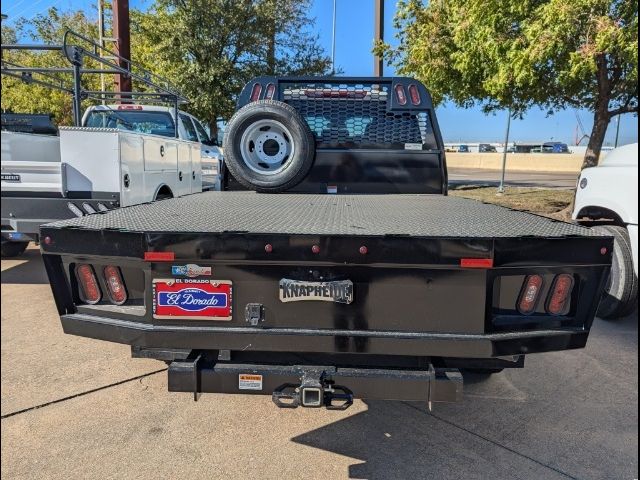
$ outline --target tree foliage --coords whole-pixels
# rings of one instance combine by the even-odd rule
[[[90,38],[96,38],[98,33],[97,23],[88,17],[84,11],[62,12],[55,7],[50,7],[46,13],[37,15],[29,20],[18,20],[15,28],[2,26],[2,43],[17,43],[19,39],[29,39],[25,43],[61,45],[64,32],[70,28]],[[73,125],[72,97],[69,93],[35,84],[30,84],[18,79],[2,75],[1,105],[3,110],[24,113],[51,113],[59,125]],[[3,61],[25,67],[47,67],[68,68],[71,66],[60,51],[37,51],[11,50],[3,53]],[[33,73],[34,79],[56,84],[71,89],[72,85],[72,76],[68,73],[54,73],[45,75]],[[90,90],[100,90],[100,78],[96,75],[83,75],[83,88]]]
[[[380,43],[376,48],[404,74],[415,75],[429,87],[436,102],[450,100],[463,107],[480,104],[485,111],[510,108],[516,117],[535,104],[552,112],[569,107],[590,109],[594,115],[594,124],[583,167],[596,165],[608,124],[613,116],[630,112],[638,113],[638,5],[635,0],[459,0],[431,1],[426,5],[420,0],[400,0],[394,23],[399,31],[399,45],[396,49]]]
[[[217,119],[229,117],[234,110],[235,98],[244,84],[254,76],[266,74],[319,74],[330,70],[330,61],[318,44],[317,38],[307,32],[314,21],[307,16],[309,0],[157,0],[152,9],[146,13],[135,12],[132,18],[132,28],[136,41],[132,43],[132,57],[154,71],[171,79],[192,102],[186,107],[195,115],[208,122],[214,133]]]
[[[234,110],[235,98],[245,83],[255,76],[269,74],[313,75],[330,71],[330,60],[319,45],[317,36],[312,34],[313,19],[308,16],[310,0],[156,0],[148,12],[131,10],[131,40],[132,60],[147,69],[168,79],[192,101],[183,107],[209,124],[215,136],[217,119],[230,117]],[[47,12],[28,20],[18,21],[14,29],[3,26],[3,41],[28,38],[36,43],[60,44],[65,30],[69,28],[97,41],[97,22],[82,11],[63,13],[52,7]],[[68,94],[38,86],[30,85],[2,76],[2,109],[29,113],[52,113],[60,124],[72,124],[72,104]],[[2,58],[26,66],[69,66],[58,53],[21,51]],[[100,90],[100,80],[98,75],[83,75],[83,89]],[[71,77],[66,75],[69,85]]]

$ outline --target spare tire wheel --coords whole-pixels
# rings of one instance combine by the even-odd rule
[[[298,184],[306,177],[313,163],[315,152],[315,139],[305,120],[294,108],[282,102],[270,100],[261,100],[249,104],[239,109],[229,122],[226,129],[224,138],[226,166],[237,181],[247,188],[261,192],[280,192],[293,187]]]

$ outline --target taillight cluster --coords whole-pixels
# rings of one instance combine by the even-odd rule
[[[407,95],[405,87],[403,84],[396,84],[394,88],[397,101],[399,105],[403,106],[407,104],[409,98],[412,105],[417,106],[421,104],[421,97],[418,88],[416,84],[409,84],[408,89],[409,94],[407,99]]]
[[[559,274],[554,277],[551,287],[548,292],[545,304],[545,311],[552,315],[566,315],[570,307],[571,296],[574,285],[574,279],[572,275],[568,274]],[[524,315],[529,315],[535,312],[542,295],[544,280],[542,275],[528,275],[525,279],[518,299],[517,308],[520,313]]]
[[[79,293],[81,300],[89,304],[96,304],[104,297],[94,267],[88,264],[77,264],[75,271],[79,287]],[[102,268],[102,274],[107,292],[107,297],[110,302],[116,305],[121,305],[126,302],[128,297],[125,285],[119,268],[115,266],[109,265]]]
[[[251,90],[250,101],[253,102],[259,100],[261,96],[263,88],[260,83],[254,83]],[[271,100],[274,98],[275,90],[275,84],[271,83],[268,83],[265,90],[264,99]]]

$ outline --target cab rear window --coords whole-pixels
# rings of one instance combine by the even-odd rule
[[[165,112],[145,111],[136,111],[92,110],[88,116],[85,126],[95,128],[112,128],[139,133],[158,135],[169,137],[175,137],[174,123],[170,114]]]

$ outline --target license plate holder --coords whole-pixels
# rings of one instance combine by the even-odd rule
[[[153,319],[204,320],[229,321],[232,319],[232,282],[228,280],[180,279],[153,279]]]

